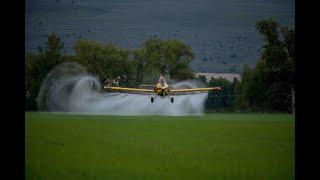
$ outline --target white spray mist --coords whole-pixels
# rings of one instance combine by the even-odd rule
[[[205,101],[207,97],[207,93],[201,93],[185,95],[180,95],[174,96],[175,100],[172,104],[169,99],[159,97],[151,104],[150,97],[155,95],[130,94],[126,93],[104,92],[101,91],[101,85],[98,78],[88,75],[87,71],[81,65],[74,63],[64,63],[55,67],[47,76],[40,89],[37,100],[39,111],[68,112],[87,114],[123,115],[159,115],[174,116],[197,115],[203,115]],[[186,81],[173,84],[173,88],[190,88],[197,87],[196,83],[191,81]]]

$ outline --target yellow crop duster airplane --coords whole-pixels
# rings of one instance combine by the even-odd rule
[[[108,91],[119,91],[128,92],[147,93],[154,93],[158,96],[152,97],[151,98],[151,103],[153,103],[156,97],[159,96],[163,98],[168,97],[170,98],[172,104],[174,102],[174,98],[172,97],[170,97],[170,95],[174,95],[174,93],[180,93],[197,92],[206,91],[217,90],[221,90],[221,88],[219,87],[198,88],[184,89],[170,89],[164,77],[162,76],[161,75],[157,83],[154,87],[153,89],[132,88],[116,87],[108,86],[104,86],[104,89]]]

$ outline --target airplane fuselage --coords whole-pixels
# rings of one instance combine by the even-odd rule
[[[155,87],[154,90],[155,93],[159,96],[163,97],[169,94],[169,88],[164,86],[161,86],[159,82]]]
[[[168,95],[169,93],[169,87],[163,76],[160,76],[159,80],[154,88],[154,92],[159,96],[164,97]]]

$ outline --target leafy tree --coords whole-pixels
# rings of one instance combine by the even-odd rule
[[[194,78],[193,72],[189,66],[190,62],[194,59],[194,54],[191,48],[182,42],[177,40],[167,40],[165,41],[158,38],[153,38],[146,40],[143,44],[136,57],[140,59],[139,61],[142,67],[146,67],[147,70],[157,71],[161,74],[165,75],[169,75],[173,79],[178,80],[178,81],[187,79]]]
[[[266,42],[270,44],[275,44],[279,43],[279,35],[278,30],[279,26],[277,22],[272,19],[266,19],[258,21],[257,20],[256,27],[257,31],[262,34],[262,35],[265,39]]]
[[[50,34],[47,38],[44,48],[39,48],[39,52],[37,54],[31,53],[25,55],[25,94],[26,98],[25,103],[25,110],[35,110],[37,105],[36,99],[42,82],[46,76],[54,66],[61,63],[66,60],[62,55],[63,43],[55,34]]]
[[[293,28],[285,27],[283,29],[282,27],[282,32],[284,40],[283,41],[289,56],[290,57],[294,60],[295,58],[295,30]]]
[[[133,73],[132,64],[128,61],[129,51],[113,45],[111,44],[104,45],[97,42],[85,40],[81,40],[76,43],[74,48],[76,53],[77,59],[79,63],[86,67],[89,72],[90,73],[97,76],[101,78],[102,81],[113,79],[120,78],[120,80],[123,84],[128,86],[132,78]]]
[[[285,27],[283,29],[282,27],[282,32],[284,39],[284,44],[289,57],[285,63],[286,71],[287,69],[286,73],[288,77],[288,82],[290,83],[290,87],[294,89],[295,87],[295,31],[293,28]]]
[[[35,110],[37,105],[36,100],[40,87],[42,78],[40,74],[40,70],[37,66],[38,63],[39,65],[41,61],[40,56],[39,56],[32,54],[26,54],[25,57],[25,109],[28,110]]]
[[[257,63],[254,69],[249,70],[246,66],[243,72],[241,83],[236,89],[237,95],[239,95],[236,100],[236,107],[239,108],[245,107],[245,105],[249,105],[251,109],[257,109],[262,110],[266,109],[286,111],[290,109],[291,97],[291,88],[294,88],[294,63],[295,49],[294,30],[286,27],[281,29],[278,24],[272,19],[258,21],[256,25],[257,31],[264,37],[265,41],[262,53],[261,58]]]
[[[87,67],[89,72],[99,76],[103,80],[119,78],[123,86],[137,86],[148,76],[153,73],[156,74],[162,74],[166,75],[169,74],[171,78],[178,80],[188,79],[193,77],[193,73],[189,66],[189,64],[194,55],[190,48],[180,41],[174,40],[163,41],[157,38],[151,38],[144,42],[141,48],[134,50],[126,50],[111,44],[105,45],[92,41],[82,40],[78,41],[75,46],[75,50],[78,62]]]
[[[224,78],[217,78],[217,79],[212,77],[209,81],[209,85],[210,87],[214,86],[218,86],[222,88],[220,91],[209,91],[208,98],[206,102],[206,107],[210,109],[214,109],[221,110],[225,108],[232,109],[234,109],[234,88],[235,84]]]
[[[207,79],[205,75],[199,75],[197,79],[201,82],[205,84],[208,84]]]
[[[162,75],[161,69],[161,65],[160,61],[163,61],[163,58],[161,56],[161,50],[162,40],[161,40],[157,38],[153,38],[145,41],[140,48],[134,51],[133,52],[133,65],[134,65],[137,83],[139,83],[147,79],[149,80],[152,75],[151,81],[154,83],[154,80],[158,78],[161,73]],[[157,74],[154,78],[153,75]]]
[[[248,109],[249,107],[249,102],[247,93],[248,93],[247,89],[252,83],[252,71],[246,63],[243,68],[241,82],[236,85],[235,88],[235,95],[236,93],[235,100],[235,108],[240,110],[243,109]]]
[[[163,43],[163,55],[165,59],[165,61],[161,66],[162,73],[165,73],[165,71],[168,71],[171,78],[175,79],[179,81],[191,78],[194,78],[193,73],[189,65],[192,60],[195,56],[190,47],[183,43],[183,42],[176,40],[168,40]]]
[[[45,43],[44,53],[49,56],[53,58],[59,59],[61,57],[62,53],[63,52],[61,52],[64,46],[64,44],[58,36],[54,33],[47,36],[47,41]]]

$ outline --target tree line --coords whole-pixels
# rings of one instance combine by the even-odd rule
[[[293,100],[295,93],[295,31],[293,27],[281,27],[277,22],[272,19],[264,19],[266,20],[261,20],[256,23],[256,29],[264,39],[261,56],[254,68],[250,68],[248,65],[244,65],[241,77],[241,81],[234,79],[233,82],[227,81],[223,78],[215,79],[214,78],[210,79],[208,85],[211,86],[221,86],[223,90],[219,92],[209,92],[209,96],[207,102],[207,107],[217,109],[222,109],[254,111],[282,111],[291,112],[294,108]],[[206,81],[204,76],[199,78],[204,82]]]
[[[70,55],[63,53],[64,44],[56,34],[48,35],[44,48],[39,48],[38,53],[27,53],[25,56],[25,94],[26,98],[25,105],[25,110],[36,110],[36,99],[42,82],[53,67],[64,62],[76,62],[84,66],[91,75],[99,77],[101,82],[109,81],[117,78],[120,86],[135,87],[139,85],[143,82],[149,81],[154,84],[156,78],[161,74],[169,75],[170,78],[178,81],[195,78],[193,72],[189,65],[192,60],[195,56],[190,46],[187,45],[181,41],[173,39],[167,40],[162,40],[158,38],[151,38],[142,43],[141,47],[137,49],[130,49],[122,48],[112,44],[104,44],[93,41],[85,40],[79,40],[74,47],[75,55]]]
[[[74,55],[70,55],[63,52],[64,45],[60,38],[55,34],[49,34],[43,48],[39,48],[38,52],[34,53],[26,53],[25,58],[25,110],[36,110],[36,99],[42,82],[53,67],[64,62],[76,62],[86,67],[89,73],[100,78],[101,83],[118,78],[120,86],[132,87],[136,87],[142,83],[154,83],[154,80],[161,74],[168,75],[172,80],[179,81],[190,79],[195,79],[194,73],[190,67],[190,63],[195,57],[193,50],[183,42],[175,39],[164,40],[157,38],[150,38],[143,42],[139,48],[135,49],[124,48],[111,44],[104,44],[93,41],[85,40],[80,40],[74,44]],[[217,79],[211,78],[208,83],[204,76],[200,76],[196,79],[205,83],[209,86],[218,86],[222,87],[222,91],[216,91],[210,92],[206,104],[207,109],[254,110],[267,109],[285,111],[291,110],[291,98],[294,87],[295,41],[294,36],[294,28],[282,27],[272,19],[267,19],[256,22],[256,29],[264,38],[263,50],[260,58],[254,68],[245,65],[241,76],[241,80],[235,79],[231,82],[222,78]]]

